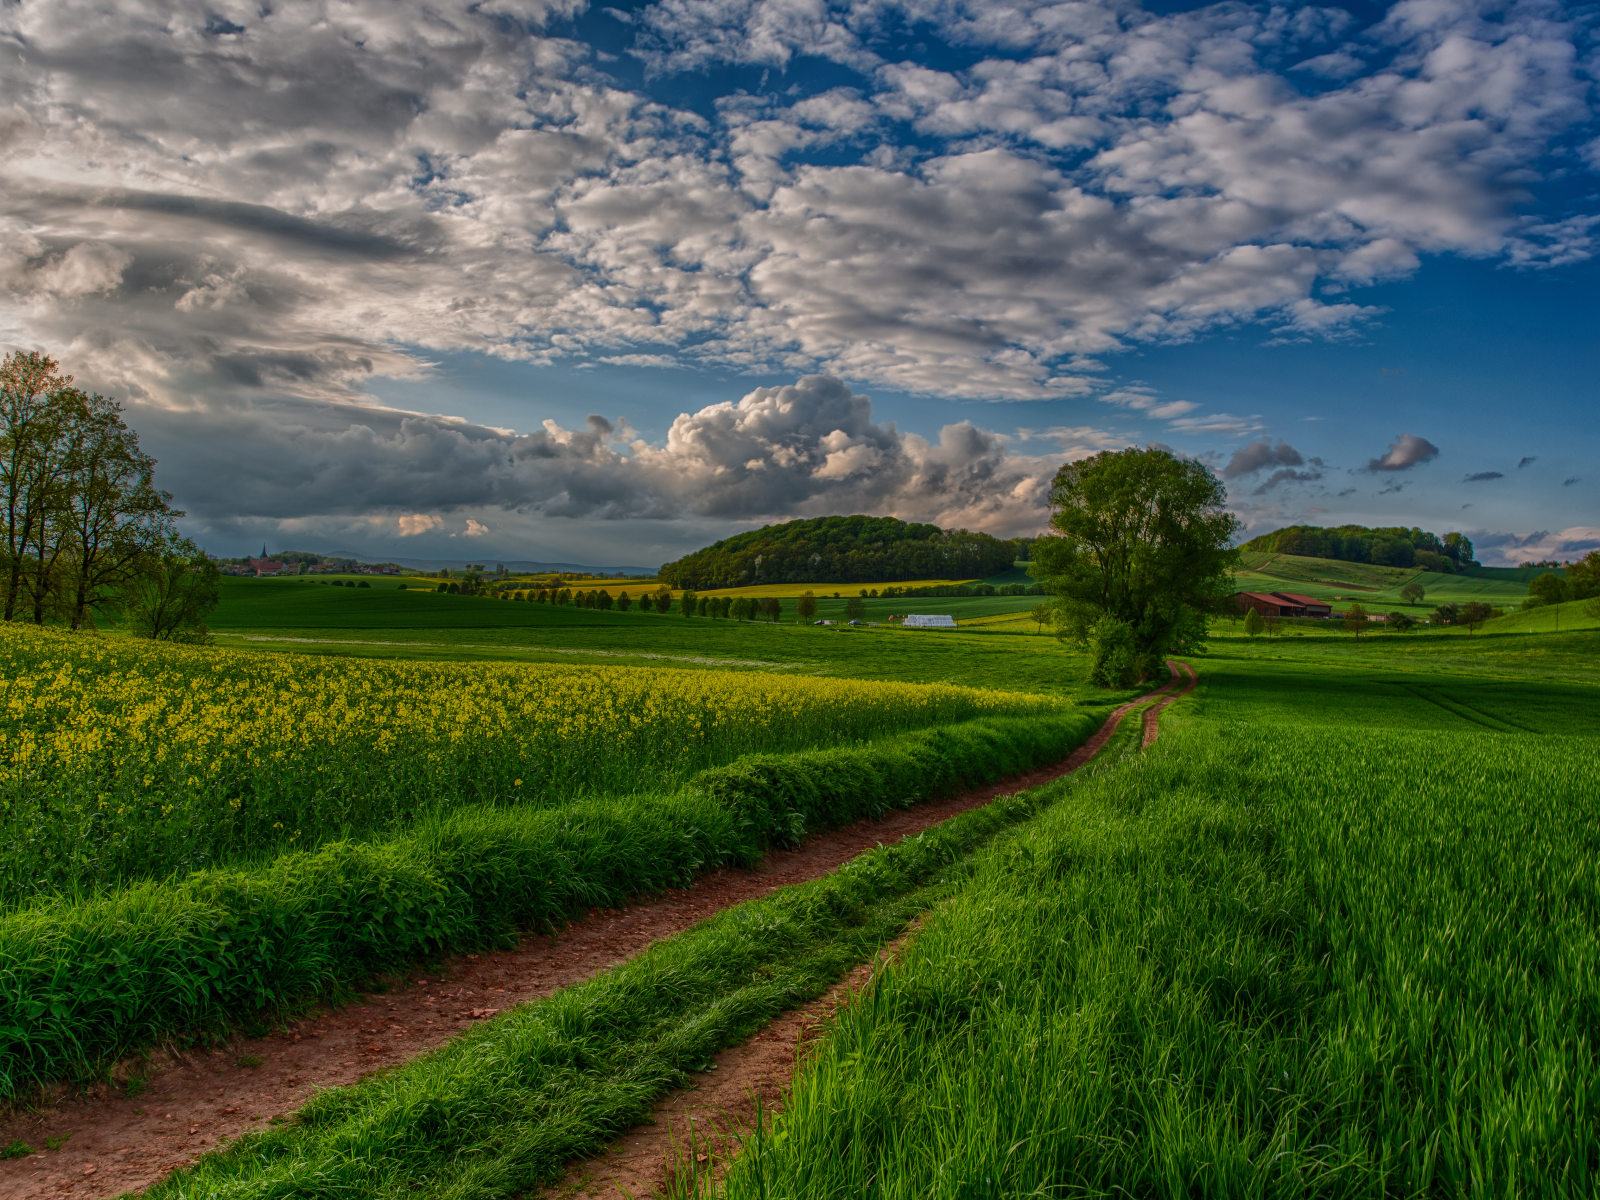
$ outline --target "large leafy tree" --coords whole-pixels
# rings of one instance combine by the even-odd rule
[[[1190,652],[1203,644],[1209,615],[1225,612],[1235,589],[1231,574],[1238,552],[1230,547],[1240,523],[1225,509],[1225,486],[1203,465],[1157,449],[1130,448],[1063,465],[1051,485],[1049,535],[1034,542],[1032,574],[1047,580],[1058,609],[1058,635],[1093,647],[1092,679],[1105,686],[1122,686],[1155,676],[1165,654]]]

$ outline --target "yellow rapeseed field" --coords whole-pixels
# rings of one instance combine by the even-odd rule
[[[326,658],[157,644],[0,625],[0,899],[134,873],[201,867],[229,858],[399,827],[425,812],[471,802],[557,804],[589,794],[661,791],[677,786],[693,771],[746,753],[831,744],[982,715],[1021,715],[1049,710],[1055,702],[1032,696],[949,686],[779,677],[764,674],[601,666],[452,664]]]

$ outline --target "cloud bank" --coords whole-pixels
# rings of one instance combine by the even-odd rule
[[[285,0],[268,7],[237,1],[58,0],[5,6],[0,24],[10,63],[0,82],[0,134],[9,172],[0,213],[3,336],[71,351],[100,385],[170,406],[247,389],[338,399],[370,375],[426,376],[428,353],[472,349],[536,362],[571,357],[665,366],[676,356],[746,371],[835,374],[934,395],[1013,399],[1089,394],[1099,386],[1081,357],[1257,321],[1290,338],[1336,336],[1375,315],[1350,290],[1415,271],[1421,254],[1459,253],[1524,265],[1573,261],[1593,253],[1593,220],[1519,216],[1518,177],[1590,123],[1576,21],[1551,4],[1405,0],[1365,29],[1341,11],[1222,4],[1161,16],[1125,4],[996,0],[664,0],[635,13],[633,51],[653,73],[645,91],[621,86],[568,26],[581,0]],[[793,69],[800,60],[831,59],[853,83],[797,81],[782,93],[729,93],[704,112],[672,101],[680,75],[737,63]],[[887,30],[916,26],[971,63],[949,71],[888,50]]]
[[[832,376],[807,376],[788,386],[756,388],[741,398],[677,416],[661,446],[640,439],[627,424],[592,415],[576,430],[547,421],[542,429],[523,436],[419,415],[371,409],[330,413],[327,406],[287,405],[256,413],[243,441],[203,438],[205,453],[166,461],[168,486],[183,489],[191,518],[210,529],[241,521],[269,521],[285,525],[333,517],[407,539],[431,534],[480,538],[491,531],[483,512],[497,509],[521,516],[626,522],[697,519],[754,523],[839,512],[868,512],[988,531],[1004,536],[1035,532],[1044,517],[1047,484],[1061,462],[1094,453],[1106,439],[1092,431],[1046,431],[1056,448],[1041,456],[1017,454],[1004,438],[965,421],[947,425],[933,441],[874,420],[870,399]]]

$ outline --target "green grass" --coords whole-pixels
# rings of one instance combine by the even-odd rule
[[[1518,605],[1527,595],[1527,581],[1521,577],[1540,573],[1479,568],[1469,574],[1453,575],[1264,552],[1246,552],[1240,557],[1245,568],[1235,574],[1239,590],[1296,592],[1327,601],[1337,597],[1358,600],[1372,612],[1392,607],[1410,609],[1400,598],[1400,591],[1412,582],[1422,586],[1427,596],[1423,611],[1445,602],[1460,603],[1477,600],[1500,606]]]
[[[1475,633],[1464,628],[1404,633],[1371,632],[1357,639],[1336,622],[1288,628],[1282,636],[1249,638],[1241,632],[1242,622],[1221,622],[1209,642],[1211,657],[1320,663],[1345,667],[1381,666],[1396,673],[1470,675],[1600,685],[1600,622],[1588,621],[1588,628],[1568,629],[1579,606],[1567,605],[1560,634],[1553,633],[1553,618],[1541,609],[1512,615],[1487,623]]]
[[[674,635],[681,639],[687,632],[726,627],[737,623],[710,618],[682,618],[676,614],[587,610],[533,602],[457,596],[411,588],[401,591],[397,583],[385,581],[364,589],[325,586],[305,576],[284,580],[224,579],[221,602],[207,622],[216,631],[287,629],[431,629],[548,628],[623,631],[644,629],[658,622],[678,621]],[[892,614],[911,612],[950,612],[961,617],[1028,610],[1040,597],[867,598],[867,620],[882,621]],[[818,594],[818,619],[843,619],[848,600],[859,593],[860,585],[829,585]],[[795,621],[795,599],[784,598],[785,621]],[[757,588],[743,590],[752,595],[765,595]],[[633,588],[629,593],[636,599],[642,591]]]
[[[1015,630],[966,629],[959,632],[803,627],[793,623],[792,611],[782,624],[597,611],[456,596],[317,587],[300,581],[239,580],[232,583],[212,624],[223,646],[333,658],[403,658],[425,661],[667,666],[687,670],[734,670],[973,686],[1033,692],[1097,703],[1118,703],[1133,692],[1111,696],[1085,685],[1082,656],[1047,637],[1017,639]],[[947,612],[959,619],[1028,611],[1039,597],[975,597],[928,600],[867,600],[868,620],[885,620],[892,613]],[[819,601],[820,616],[843,620],[845,599]]]
[[[1378,673],[1325,669],[1320,685],[1301,664],[1206,662],[1197,709],[1151,751],[1101,775],[978,856],[972,882],[930,915],[899,961],[842,1014],[800,1075],[786,1113],[738,1158],[725,1184],[728,1200],[851,1197],[1126,1195],[1177,1197],[1593,1196],[1599,1186],[1600,896],[1593,879],[1600,843],[1596,689],[1529,710],[1533,693],[1447,676],[1398,690]],[[1551,732],[1497,731],[1473,712]]]

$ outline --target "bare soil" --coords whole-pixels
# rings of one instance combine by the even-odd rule
[[[756,868],[710,872],[688,888],[645,897],[622,909],[592,909],[554,936],[528,935],[514,949],[450,957],[439,972],[410,974],[390,991],[347,1006],[322,1010],[277,1033],[208,1051],[168,1048],[114,1074],[119,1080],[34,1108],[0,1114],[0,1152],[22,1143],[34,1152],[0,1161],[0,1200],[46,1197],[100,1198],[143,1189],[243,1133],[278,1122],[320,1090],[351,1084],[375,1070],[407,1061],[445,1043],[470,1024],[588,979],[725,908],[825,874],[867,850],[918,833],[971,808],[1070,774],[1096,755],[1130,709],[1170,690],[1179,678],[1176,666],[1167,684],[1113,711],[1099,731],[1063,761],[998,783],[816,836],[796,849],[772,851]],[[778,1019],[744,1045],[725,1051],[695,1087],[662,1100],[656,1123],[622,1137],[611,1152],[576,1168],[569,1185],[587,1195],[617,1196],[619,1183],[637,1197],[664,1181],[667,1133],[702,1113],[753,1114],[756,1093],[775,1106],[793,1071],[796,1046],[870,965],[812,1004]]]

